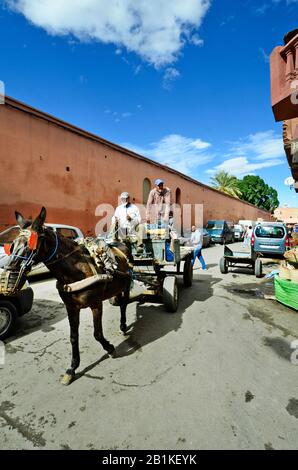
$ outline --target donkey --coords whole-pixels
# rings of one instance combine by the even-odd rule
[[[40,213],[34,221],[24,218],[19,212],[15,212],[17,222],[21,228],[20,233],[11,246],[6,248],[10,253],[10,259],[5,268],[6,274],[17,273],[19,282],[24,283],[26,276],[34,265],[43,262],[57,281],[58,292],[66,307],[70,328],[70,340],[72,348],[72,356],[71,365],[61,380],[61,384],[68,385],[75,379],[75,372],[80,363],[79,340],[79,329],[80,309],[90,307],[93,313],[94,337],[111,356],[115,351],[114,346],[105,339],[102,326],[103,300],[115,297],[121,312],[120,329],[125,334],[127,330],[126,319],[126,310],[129,299],[129,293],[131,281],[131,275],[129,263],[130,256],[129,249],[125,244],[118,243],[115,258],[117,265],[117,270],[110,282],[96,283],[76,292],[68,292],[62,287],[93,276],[95,264],[89,252],[84,246],[57,233],[44,225],[46,218],[46,210],[43,206]],[[98,267],[97,272],[105,272]],[[21,285],[15,287],[21,288]]]

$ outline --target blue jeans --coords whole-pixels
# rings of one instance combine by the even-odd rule
[[[195,247],[193,255],[192,265],[194,265],[196,258],[198,258],[202,266],[203,270],[206,270],[207,268],[206,264],[205,263],[204,259],[201,252],[202,248],[198,246],[196,247]]]

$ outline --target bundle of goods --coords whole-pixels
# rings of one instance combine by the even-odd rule
[[[298,269],[298,247],[297,247],[285,252],[284,257],[289,265],[293,266],[296,269]]]
[[[292,237],[292,242],[293,246],[298,246],[298,234],[297,232],[293,232]]]

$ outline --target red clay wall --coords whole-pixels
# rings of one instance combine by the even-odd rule
[[[97,141],[90,135],[80,135],[69,125],[64,126],[58,122],[24,105],[19,105],[13,100],[7,100],[7,104],[0,107],[0,230],[15,222],[14,210],[22,211],[26,216],[37,214],[43,204],[48,210],[47,222],[63,223],[78,226],[86,233],[93,233],[98,219],[95,215],[95,208],[102,203],[116,205],[119,193],[127,189],[138,203],[143,203],[143,178],[149,178],[152,184],[156,177],[163,178],[174,193],[178,187],[181,191],[181,203],[204,204],[204,222],[211,218],[216,219],[226,219],[236,222],[240,219],[271,219],[269,214],[241,201],[226,196],[203,185],[198,184],[166,168],[134,156],[108,143]]]

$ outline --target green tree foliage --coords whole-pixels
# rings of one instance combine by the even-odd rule
[[[211,187],[218,190],[223,192],[231,196],[238,198],[241,196],[241,191],[238,185],[238,181],[236,177],[228,174],[228,173],[224,171],[220,171],[210,180],[211,182]]]
[[[276,190],[270,186],[266,184],[264,180],[258,176],[252,175],[246,175],[242,180],[238,180],[238,186],[241,192],[241,199],[242,199],[260,208],[273,212],[279,205],[278,194]]]

